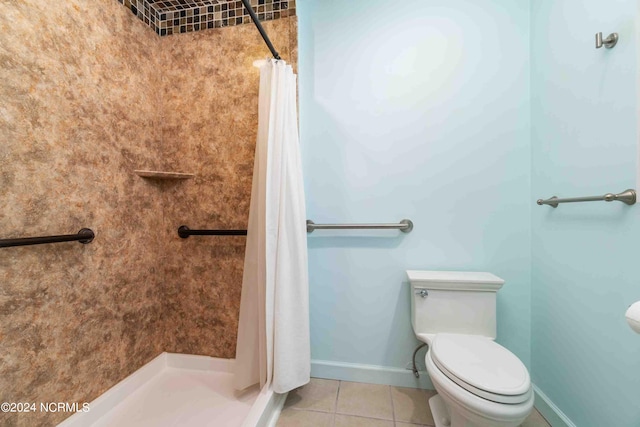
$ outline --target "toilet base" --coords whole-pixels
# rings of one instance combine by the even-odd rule
[[[498,421],[479,418],[476,416],[474,420],[471,420],[465,417],[465,415],[455,410],[452,413],[442,397],[438,394],[437,394],[428,400],[431,411],[434,421],[436,427],[510,427],[519,426],[523,420],[519,422],[507,421]]]
[[[444,401],[439,394],[437,394],[429,399],[429,404],[436,427],[451,427],[451,422],[449,412]]]

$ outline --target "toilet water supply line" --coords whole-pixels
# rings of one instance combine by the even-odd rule
[[[419,378],[420,376],[419,372],[416,365],[416,356],[419,350],[424,347],[429,345],[427,343],[423,343],[416,348],[413,354],[412,363],[412,370],[416,378]]]

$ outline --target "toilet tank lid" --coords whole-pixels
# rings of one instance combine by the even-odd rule
[[[441,271],[411,270],[406,270],[410,282],[415,286],[431,289],[440,289],[459,290],[496,291],[502,287],[504,280],[488,272]]]

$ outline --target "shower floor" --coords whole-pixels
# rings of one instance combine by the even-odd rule
[[[280,395],[265,386],[261,391],[257,385],[240,393],[234,390],[234,360],[220,359],[203,356],[163,353],[92,401],[88,412],[79,412],[60,423],[57,427],[134,427],[204,427],[208,426],[225,427],[262,427],[274,425],[286,398],[286,394]]]
[[[122,427],[135,426],[139,427],[200,426],[241,426],[259,393],[257,385],[243,393],[234,393],[233,374],[226,372],[208,372],[197,370],[166,368],[160,374],[138,389],[124,401],[114,408],[92,426],[97,427],[118,426]]]

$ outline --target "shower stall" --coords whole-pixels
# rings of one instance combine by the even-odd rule
[[[296,68],[297,26],[294,1],[234,2],[229,1],[165,2],[146,0],[53,1],[47,2],[28,1],[0,4],[1,109],[0,189],[5,205],[0,214],[0,275],[2,308],[0,322],[0,393],[3,402],[16,402],[16,407],[2,414],[2,425],[162,425],[267,425],[285,395],[276,396],[267,384],[236,392],[233,380],[246,236],[239,235],[181,238],[176,229],[186,223],[194,228],[247,229],[257,131],[260,71],[253,66],[254,60],[279,55]],[[263,22],[258,32],[251,23],[253,16]]]

